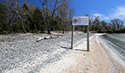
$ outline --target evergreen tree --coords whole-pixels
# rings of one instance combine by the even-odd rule
[[[32,15],[32,22],[30,28],[31,26],[32,31],[37,31],[35,32],[39,31],[44,32],[44,19],[42,13],[38,7],[37,7]]]
[[[107,23],[104,21],[99,22],[101,23],[100,27],[101,25],[101,30],[102,32],[106,32]]]
[[[0,33],[4,33],[2,32],[10,30],[9,29],[9,25],[7,23],[7,10],[6,5],[2,4],[1,3],[0,1]]]

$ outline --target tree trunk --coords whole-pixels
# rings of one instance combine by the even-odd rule
[[[11,27],[11,31],[12,35],[14,32],[13,31],[13,27],[11,23],[9,23]]]
[[[64,25],[62,21],[61,23],[63,32],[61,33],[64,34]]]
[[[22,23],[22,27],[25,34],[26,32],[25,27],[24,26],[22,17],[19,15],[17,11],[15,11],[17,15],[18,15],[21,20]]]
[[[51,34],[50,30],[50,26],[48,24],[47,30],[48,28],[48,34]]]
[[[11,28],[11,32],[13,35],[13,27],[11,21],[12,21],[12,17],[9,21],[9,24]]]
[[[47,25],[47,28],[48,34],[51,34],[50,30],[50,26],[48,22],[48,18],[46,21]]]
[[[27,25],[26,26],[28,30],[29,33],[31,31]]]
[[[22,27],[25,34],[26,32],[23,22],[23,18],[22,21]]]

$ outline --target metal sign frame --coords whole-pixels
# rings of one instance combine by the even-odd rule
[[[76,26],[79,25],[88,25],[89,23],[89,17],[85,16],[75,16],[74,18],[73,16],[72,22],[73,20],[72,25]]]
[[[77,19],[79,18],[87,18],[88,20],[87,19],[87,24],[85,25],[83,24],[85,23],[81,24],[80,25],[84,26],[87,26],[87,51],[89,51],[89,17],[85,16],[76,16],[78,17],[73,17],[72,24],[72,30],[71,43],[71,49],[73,49],[73,40],[74,30],[74,26],[79,26],[79,25],[80,24],[77,25],[73,25],[74,21],[76,21],[75,24],[80,21]],[[76,19],[78,20],[73,20]],[[81,21],[83,22],[85,21]]]

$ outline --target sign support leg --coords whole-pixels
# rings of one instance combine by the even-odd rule
[[[87,27],[87,51],[89,51],[89,24]]]
[[[72,26],[72,31],[71,42],[71,49],[73,49],[73,40],[74,30],[74,26]]]

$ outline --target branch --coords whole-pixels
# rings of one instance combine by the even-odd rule
[[[43,2],[40,0],[39,0],[43,7],[43,9],[46,1],[47,0],[43,0]]]
[[[21,20],[22,20],[22,18],[19,14],[18,11],[15,10],[16,14],[18,15]]]
[[[58,10],[62,5],[63,7],[64,1],[63,0],[59,2],[60,1],[56,0],[56,2],[54,6],[54,9],[52,13],[52,19],[53,17],[53,16],[56,10]],[[60,3],[63,2],[62,4],[57,7],[57,4]]]

